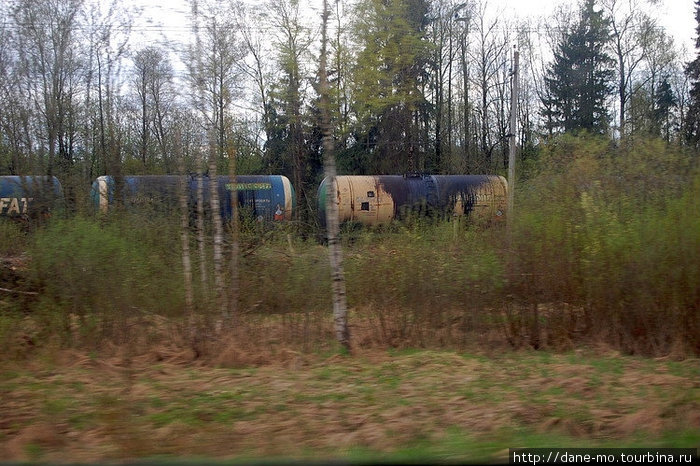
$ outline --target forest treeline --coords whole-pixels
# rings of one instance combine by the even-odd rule
[[[0,172],[4,174],[53,174],[67,184],[67,191],[79,193],[89,181],[102,174],[151,174],[206,171],[203,159],[215,154],[220,173],[228,173],[229,159],[235,155],[239,174],[282,174],[288,176],[297,190],[300,218],[306,217],[322,174],[322,135],[320,122],[318,64],[320,44],[318,15],[293,0],[273,1],[254,6],[234,1],[189,1],[191,12],[180,43],[143,40],[136,29],[138,10],[126,3],[85,0],[9,0],[0,7],[4,19],[0,26]],[[653,3],[642,0],[587,0],[560,6],[554,13],[537,21],[508,20],[482,0],[360,0],[335,2],[329,26],[328,63],[336,154],[339,174],[436,173],[506,173],[513,43],[521,55],[517,140],[520,160],[537,159],[545,141],[563,133],[589,132],[618,142],[630,138],[659,138],[671,144],[695,149],[700,139],[699,62],[685,63],[682,52],[653,14]],[[184,168],[174,159],[177,152],[186,157]]]

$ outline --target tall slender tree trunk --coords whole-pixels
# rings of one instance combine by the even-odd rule
[[[97,80],[98,84],[98,106],[99,128],[100,154],[101,155],[104,167],[109,168],[109,163],[106,159],[106,147],[105,126],[104,105],[104,101],[102,87],[102,69],[100,57],[98,53],[97,60],[97,71],[98,76]]]
[[[442,127],[442,120],[443,116],[442,112],[443,108],[443,74],[441,58],[438,58],[437,73],[438,77],[437,79],[435,97],[435,135],[434,152],[435,150],[434,164],[435,168],[431,167],[432,172],[437,169],[441,162],[443,140],[442,135],[443,128]]]
[[[619,55],[618,60],[620,68],[619,73],[619,83],[618,87],[619,99],[619,115],[620,121],[619,125],[620,137],[624,138],[626,131],[626,118],[627,96],[627,92],[625,74],[625,66],[624,57],[620,56]]]
[[[454,55],[453,54],[453,20],[452,15],[450,15],[449,22],[449,40],[448,85],[447,110],[447,147],[446,145],[448,159],[451,164],[452,146],[452,139],[453,127],[452,118],[453,114],[452,95],[452,71]],[[438,161],[442,164],[442,159]],[[441,164],[438,168],[442,168]]]
[[[240,230],[238,211],[238,191],[236,175],[237,168],[236,163],[237,154],[234,147],[229,147],[228,151],[229,157],[230,195],[231,221],[231,238],[232,242],[231,249],[231,277],[229,291],[229,311],[231,319],[236,319],[238,312],[239,284],[239,228]]]
[[[205,224],[204,213],[204,158],[200,151],[198,158],[198,166],[196,199],[197,201],[197,238],[200,267],[200,277],[202,297],[206,302],[209,296],[208,289],[208,264],[206,258]]]
[[[470,155],[471,137],[470,130],[469,107],[470,103],[469,94],[469,70],[466,58],[467,52],[466,48],[467,46],[466,37],[469,31],[463,31],[461,53],[461,64],[463,73],[464,101],[463,115],[464,135],[464,152],[465,172],[470,173],[471,166],[470,161]]]
[[[225,103],[224,96],[225,92],[224,77],[224,70],[220,69],[218,81],[219,85],[217,103],[218,107],[217,142],[217,163],[222,160],[225,148],[225,142],[226,138],[225,131]]]
[[[218,190],[217,161],[217,152],[214,139],[210,137],[210,154],[209,165],[210,187],[210,201],[211,217],[214,229],[213,244],[214,286],[215,306],[224,321],[228,320],[228,310],[225,305],[224,292],[223,261],[223,228],[220,207],[220,202]]]
[[[141,109],[141,128],[142,132],[141,137],[141,155],[144,168],[147,164],[148,141],[149,121],[147,102],[147,87],[145,73],[142,71],[141,81],[139,82],[142,108]]]
[[[487,112],[488,102],[488,82],[485,69],[485,66],[482,71],[481,82],[481,149],[482,155],[485,159],[485,166],[481,169],[491,170],[491,152],[488,146],[488,116]]]
[[[324,170],[327,181],[326,213],[333,299],[334,328],[337,340],[346,350],[350,351],[350,337],[347,319],[347,310],[345,281],[343,267],[342,247],[339,240],[338,210],[336,201],[336,168],[333,137],[330,120],[330,101],[326,67],[327,53],[327,26],[329,14],[327,0],[323,2],[322,45],[320,61],[320,84],[323,143],[324,155]]]
[[[188,196],[187,190],[188,186],[188,181],[185,166],[184,156],[181,149],[182,141],[179,131],[175,136],[174,150],[179,169],[181,176],[179,187],[179,202],[181,218],[181,238],[183,273],[183,285],[185,296],[185,309],[190,328],[192,328],[193,322],[193,295],[192,272],[189,233],[189,219]]]

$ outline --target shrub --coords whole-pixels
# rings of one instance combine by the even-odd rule
[[[153,219],[139,223],[125,217],[103,221],[93,218],[75,217],[68,219],[57,219],[45,228],[36,232],[34,245],[31,249],[31,277],[40,291],[41,299],[39,309],[46,316],[57,317],[66,330],[74,318],[79,319],[95,338],[99,339],[107,334],[114,334],[122,338],[129,329],[123,328],[128,317],[150,313],[177,315],[181,310],[181,278],[178,253],[171,246],[170,236],[161,228],[163,224]]]
[[[405,227],[394,233],[367,231],[347,252],[346,270],[349,304],[374,321],[373,330],[379,334],[375,337],[386,344],[447,344],[464,343],[465,335],[485,329],[488,319],[484,310],[492,306],[503,285],[503,268],[494,239],[502,234],[501,229],[483,230],[463,226],[453,222],[427,222]]]
[[[23,232],[20,224],[15,220],[8,218],[0,218],[0,256],[12,256],[20,254],[26,249],[27,239],[25,232]]]
[[[530,315],[543,323],[540,327],[552,337],[578,338],[582,334],[602,340],[631,353],[659,354],[681,347],[687,350],[697,343],[690,332],[698,326],[697,275],[700,211],[697,207],[690,159],[671,147],[647,140],[616,150],[602,150],[601,140],[567,137],[548,151],[536,176],[521,190],[515,218],[515,242],[518,276],[513,280],[511,292],[518,303],[533,306],[546,303],[547,312]],[[537,331],[530,325],[525,325],[521,333]]]

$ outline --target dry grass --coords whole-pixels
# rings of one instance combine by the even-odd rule
[[[603,352],[558,354],[527,352],[470,352],[396,350],[356,347],[354,356],[342,356],[325,347],[310,352],[277,340],[271,325],[267,340],[257,335],[220,338],[198,355],[172,331],[170,340],[153,345],[106,346],[97,353],[60,349],[28,354],[24,361],[4,361],[0,381],[0,457],[9,461],[27,460],[85,462],[153,457],[263,458],[352,458],[355,451],[369,451],[374,455],[391,454],[419,446],[418,455],[431,460],[471,460],[480,445],[487,445],[481,454],[499,458],[507,448],[563,439],[584,446],[633,443],[643,439],[644,445],[697,446],[700,438],[667,437],[685,431],[700,432],[700,380],[697,360],[676,361],[633,358]]]

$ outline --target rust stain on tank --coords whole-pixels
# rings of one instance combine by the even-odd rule
[[[363,175],[359,176],[336,176],[336,199],[340,221],[355,221],[368,225],[375,225],[387,223],[409,212],[432,215],[432,211],[457,216],[468,215],[476,219],[491,219],[501,217],[505,211],[507,187],[504,177],[491,175]]]

